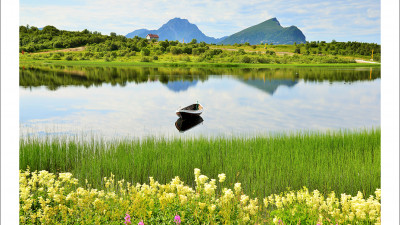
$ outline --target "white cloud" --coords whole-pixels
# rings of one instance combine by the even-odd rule
[[[370,18],[379,18],[380,16],[380,10],[378,9],[367,9],[367,16]]]
[[[163,0],[145,1],[117,0],[113,1],[105,0],[87,0],[77,5],[70,5],[66,2],[57,2],[50,5],[30,4],[21,2],[20,9],[20,25],[28,24],[40,27],[50,24],[62,29],[71,30],[82,30],[86,28],[90,30],[96,30],[106,34],[113,32],[124,35],[134,30],[143,28],[152,29],[157,29],[169,20],[176,17],[185,18],[197,25],[207,36],[220,37],[232,34],[250,26],[255,25],[276,16],[283,26],[295,25],[303,31],[308,39],[320,39],[318,33],[331,33],[347,35],[347,39],[351,40],[352,35],[356,35],[355,30],[364,29],[363,33],[369,33],[380,30],[380,9],[379,2],[373,1],[336,1],[332,2],[306,1],[308,2],[294,0],[290,1],[263,1],[259,0],[237,1],[231,1],[223,0],[219,1],[205,0],[184,1],[174,0],[167,1]]]

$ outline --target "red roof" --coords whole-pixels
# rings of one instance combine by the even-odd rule
[[[158,38],[160,37],[156,34],[150,34],[146,35],[149,36],[151,38]]]

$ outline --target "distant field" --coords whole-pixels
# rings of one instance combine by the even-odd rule
[[[329,50],[329,44],[315,44],[316,47],[309,47],[314,45],[309,44],[289,45],[251,45],[237,44],[233,45],[193,44],[184,44],[176,42],[162,42],[148,43],[142,40],[140,43],[148,47],[142,47],[142,50],[138,49],[132,50],[134,47],[117,50],[108,50],[112,48],[103,43],[72,48],[58,49],[43,49],[35,53],[21,52],[20,57],[20,64],[32,63],[36,62],[40,64],[49,63],[67,65],[87,65],[91,63],[98,65],[127,65],[188,66],[198,66],[203,67],[208,66],[217,67],[260,67],[283,66],[289,65],[294,66],[323,66],[327,65],[340,66],[348,64],[352,65],[356,65],[360,62],[370,61],[371,55],[354,54],[350,55],[346,53],[351,50],[338,50],[340,47],[331,46],[336,51]],[[380,66],[380,54],[374,56],[374,63]],[[163,47],[169,45],[167,48]]]

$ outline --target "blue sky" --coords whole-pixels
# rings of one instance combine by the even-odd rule
[[[98,31],[106,35],[112,32],[124,35],[134,30],[143,28],[152,29],[157,29],[171,19],[177,17],[184,18],[197,25],[202,32],[209,36],[217,38],[235,33],[250,26],[255,25],[276,16],[283,27],[294,25],[301,29],[309,41],[318,40],[355,41],[380,43],[380,1],[374,0],[365,0],[361,1],[349,0],[328,1],[286,0],[249,0],[245,1],[227,0],[195,0],[191,1],[169,0],[136,1],[128,0],[83,0],[79,1],[73,0],[59,0],[55,1],[45,0],[20,0],[20,25],[30,25],[40,27],[48,25],[53,25],[60,29],[67,30],[82,30],[86,28],[92,31]]]

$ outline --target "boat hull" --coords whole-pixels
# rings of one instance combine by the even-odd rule
[[[178,111],[177,113],[176,111],[176,115],[183,119],[192,118],[198,117],[200,116],[202,112],[182,112]]]

